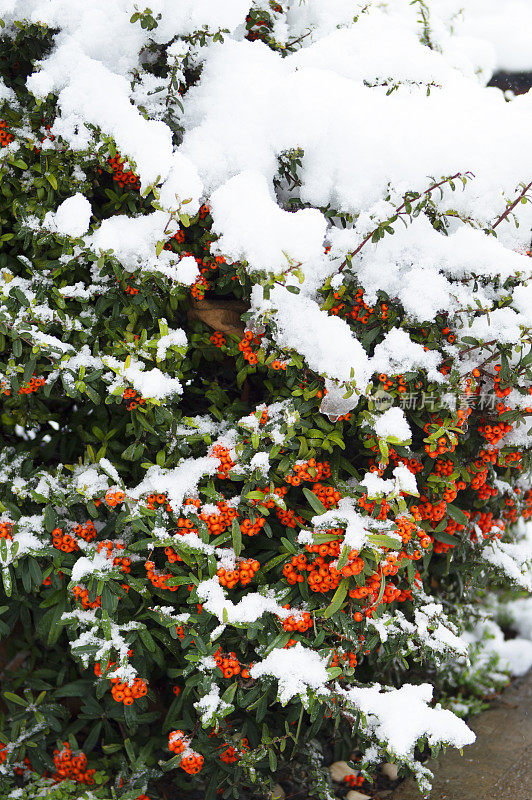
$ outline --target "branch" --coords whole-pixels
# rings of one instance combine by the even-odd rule
[[[506,219],[513,210],[516,207],[532,186],[532,180],[523,190],[517,198],[505,211],[497,220],[491,228],[494,229],[505,219]]]
[[[313,29],[312,29],[308,31],[308,32],[301,36],[297,39],[290,42],[287,42],[284,46],[285,49],[287,49],[302,41],[302,40],[313,33]]]
[[[461,359],[467,354],[477,349],[482,348],[488,347],[494,344],[497,344],[498,340],[496,339],[487,342],[481,342],[478,344],[473,345],[459,352],[459,358]]]
[[[364,246],[371,240],[373,236],[379,229],[383,223],[382,222],[369,233],[357,247],[343,262],[339,268],[338,272],[342,272],[352,258],[359,253]],[[421,198],[429,194],[436,189],[451,181],[463,177],[462,173],[457,173],[449,177],[443,179],[437,183],[433,184],[416,198],[416,200]],[[404,210],[407,204],[407,200],[406,197],[402,204],[395,210],[395,214],[388,221],[404,213]],[[467,175],[472,175],[472,173],[464,173]]]

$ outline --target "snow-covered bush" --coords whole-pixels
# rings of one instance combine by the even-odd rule
[[[207,799],[267,795],[278,780],[294,780],[308,797],[332,798],[324,764],[356,753],[365,775],[383,760],[394,760],[426,786],[429,772],[413,755],[473,741],[465,722],[436,701],[458,684],[469,641],[460,630],[486,621],[478,599],[489,582],[529,589],[530,435],[532,379],[530,222],[532,96],[506,102],[500,91],[486,88],[494,61],[489,43],[454,33],[460,3],[451,0],[372,2],[349,0],[151,0],[149,9],[127,0],[0,0],[1,33],[0,338],[0,529],[3,722],[0,734],[1,790],[34,797],[41,777],[43,796],[85,796],[158,799],[199,789]]]

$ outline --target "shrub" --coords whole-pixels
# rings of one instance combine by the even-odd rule
[[[434,701],[455,692],[468,647],[459,634],[481,616],[488,586],[501,577],[503,585],[527,587],[525,521],[531,514],[529,408],[532,381],[528,191],[517,152],[530,124],[521,108],[484,89],[464,54],[458,72],[449,21],[431,16],[431,3],[406,4],[400,17],[368,4],[358,14],[314,0],[306,4],[257,2],[154,4],[153,11],[122,2],[102,14],[98,4],[18,4],[4,15],[1,68],[0,368],[2,411],[0,554],[4,596],[1,619],[4,711],[0,751],[5,796],[158,798],[196,790],[206,797],[268,796],[277,780],[289,780],[310,797],[333,797],[325,765],[333,758],[359,757],[357,767],[368,780],[378,763],[391,759],[426,787],[430,774],[419,759],[447,744],[462,747],[474,738],[464,721]],[[477,110],[456,139],[454,116],[470,106]],[[396,37],[385,68],[375,58]]]

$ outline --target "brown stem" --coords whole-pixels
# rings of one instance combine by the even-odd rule
[[[523,190],[517,198],[505,211],[497,220],[491,228],[494,229],[505,219],[506,219],[513,210],[516,207],[532,186],[532,180]]]
[[[458,178],[462,177],[462,173],[457,173],[452,176],[443,179],[437,183],[432,185],[427,189],[421,193],[417,199],[429,194],[436,189],[449,182]],[[370,241],[380,226],[379,225],[369,233],[357,247],[354,251],[349,254],[349,259],[351,259],[360,252],[363,247]],[[399,216],[403,213],[407,203],[406,198],[403,203],[395,210],[394,216]],[[347,256],[339,268],[338,272],[342,272],[349,262]]]
[[[473,345],[460,352],[459,358],[461,359],[468,353],[476,349],[481,348],[487,347],[497,343],[497,338],[488,342],[483,342],[476,345]]]
[[[308,36],[314,31],[311,30],[306,33],[297,39],[287,43],[285,46],[285,49],[291,47],[300,42]]]

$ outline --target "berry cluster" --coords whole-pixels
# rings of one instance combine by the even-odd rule
[[[156,571],[154,561],[146,561],[145,566],[147,577],[155,588],[164,589],[173,592],[177,592],[180,586],[168,586],[166,582],[175,576],[170,573],[164,574]]]
[[[313,621],[309,612],[302,612],[301,614],[296,616],[292,615],[283,620],[283,629],[286,631],[293,632],[295,631],[303,633],[313,626]],[[285,604],[284,608],[290,608],[289,604]]]
[[[154,510],[159,506],[164,505],[167,501],[166,495],[162,493],[157,494],[150,494],[146,499],[146,503],[149,509]],[[168,503],[165,508],[169,512],[171,512],[171,507]]]
[[[32,377],[30,381],[25,385],[19,388],[18,393],[20,395],[28,395],[38,391],[38,389],[45,385],[45,378],[40,378]]]
[[[190,741],[185,735],[183,731],[179,729],[171,732],[170,731],[168,749],[176,755],[184,754],[179,766],[186,772],[191,775],[198,773],[202,768],[204,760],[203,756],[195,752],[190,746]]]
[[[250,583],[255,574],[260,569],[260,563],[253,559],[248,559],[241,562],[235,570],[227,570],[222,567],[218,569],[217,574],[220,585],[230,588],[234,588],[239,582],[244,586]]]
[[[105,501],[110,508],[113,508],[120,504],[124,501],[125,497],[125,493],[120,490],[115,491],[108,491],[105,496]]]
[[[319,462],[312,458],[307,461],[296,462],[292,467],[292,471],[286,474],[284,479],[286,483],[292,486],[298,486],[303,481],[316,483],[324,479],[328,479],[331,474],[329,462]]]
[[[233,520],[238,517],[238,512],[233,508],[229,506],[225,500],[216,502],[218,513],[214,513],[208,514],[204,512],[200,513],[199,517],[207,526],[209,534],[213,536],[217,536],[223,533],[231,524]],[[201,502],[198,499],[197,504],[198,509]],[[186,520],[186,523],[190,523],[190,520]],[[181,524],[179,519],[178,526]],[[188,527],[185,523],[184,527]]]
[[[126,402],[126,406],[127,410],[131,410],[135,409],[139,405],[146,405],[146,400],[133,389],[129,388],[124,391],[123,398]],[[134,293],[138,293],[138,290],[135,290]]]
[[[118,678],[112,678],[111,682],[113,685],[111,692],[114,700],[127,706],[132,705],[135,699],[141,698],[147,694],[147,685],[142,679],[138,678],[134,679],[132,685],[122,681]]]
[[[9,521],[4,520],[0,522],[0,539],[12,540],[13,527],[13,523]]]
[[[75,598],[80,601],[81,601],[83,609],[87,610],[101,607],[101,597],[97,595],[94,601],[89,601],[89,593],[87,589],[82,585],[75,585],[72,590]]]
[[[87,542],[91,542],[95,538],[97,534],[93,521],[87,520],[84,526],[80,523],[74,525],[73,532],[79,537],[83,539]]]
[[[82,784],[93,785],[95,769],[87,769],[87,758],[85,754],[80,751],[75,755],[72,751],[70,744],[64,740],[62,750],[53,750],[53,759],[56,770],[56,774],[52,777],[57,781],[69,779]]]
[[[140,191],[140,183],[138,177],[130,170],[124,168],[127,162],[117,153],[115,157],[107,159],[107,162],[111,168],[113,173],[113,181],[117,182],[122,189],[126,186]]]
[[[230,471],[235,464],[230,455],[229,449],[223,445],[219,444],[214,445],[210,454],[211,456],[219,459],[220,463],[218,468],[217,475],[220,479],[228,479]]]
[[[75,552],[79,550],[79,546],[75,538],[66,533],[64,534],[61,528],[55,528],[52,532],[52,540],[53,546],[65,553]]]
[[[226,344],[226,339],[220,331],[215,331],[209,338],[210,342],[217,347],[220,348]]]
[[[231,678],[236,675],[240,674],[244,678],[249,678],[249,668],[242,669],[238,659],[235,653],[231,652],[228,656],[224,656],[220,647],[214,654],[214,658],[218,667],[222,671],[224,678]]]
[[[7,147],[15,138],[13,134],[7,131],[7,123],[4,119],[0,119],[0,147]]]
[[[252,367],[258,363],[258,357],[251,346],[260,347],[263,334],[260,333],[255,335],[252,331],[248,330],[244,332],[244,337],[238,344],[238,348],[240,352],[242,352],[245,359]]]
[[[131,557],[114,555],[113,551],[125,550],[125,545],[121,542],[114,542],[106,540],[98,543],[96,551],[101,552],[104,548],[106,551],[107,558],[113,559],[113,566],[120,567],[121,571],[125,573],[130,573],[131,569]]]

